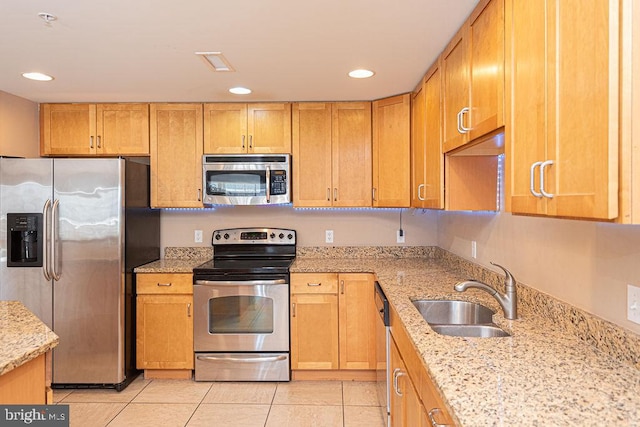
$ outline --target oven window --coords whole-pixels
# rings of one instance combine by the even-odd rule
[[[274,326],[273,299],[271,298],[259,296],[228,296],[226,297],[218,297],[209,299],[209,332],[212,334],[234,334],[273,333]]]
[[[217,196],[235,196],[239,197],[248,196],[266,196],[266,173],[264,170],[248,171],[226,171],[206,171],[206,191],[208,195]]]

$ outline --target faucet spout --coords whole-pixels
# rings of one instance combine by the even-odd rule
[[[517,318],[517,297],[515,279],[511,273],[505,268],[492,262],[491,264],[503,270],[505,274],[505,293],[501,294],[497,290],[482,282],[475,280],[468,280],[457,283],[454,287],[454,290],[458,292],[463,292],[471,288],[479,289],[487,292],[497,300],[503,310],[505,318],[513,320]]]

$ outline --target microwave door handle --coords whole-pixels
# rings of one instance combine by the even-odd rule
[[[266,199],[267,203],[270,203],[270,174],[270,167],[268,166],[266,166]]]

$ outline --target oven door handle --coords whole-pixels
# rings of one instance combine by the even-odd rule
[[[249,286],[266,285],[283,285],[287,283],[285,279],[278,279],[276,280],[261,280],[239,281],[220,281],[198,280],[195,281],[195,285],[214,286],[234,286],[245,285]]]
[[[269,362],[282,361],[287,359],[287,355],[277,355],[279,356],[256,357],[238,358],[222,356],[221,357],[213,356],[197,356],[197,360],[210,360],[224,362],[231,362],[250,363]]]

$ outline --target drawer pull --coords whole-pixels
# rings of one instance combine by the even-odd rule
[[[449,425],[450,424],[441,424],[436,422],[435,418],[435,414],[439,413],[442,411],[438,408],[432,408],[428,413],[429,420],[431,424],[432,427],[445,427]]]
[[[188,303],[187,306],[187,317],[191,317],[191,303]]]
[[[319,283],[307,283],[307,286],[321,286],[321,282],[317,282]]]
[[[157,283],[157,286],[162,287],[168,287],[172,286],[172,283],[170,282],[168,283]]]

